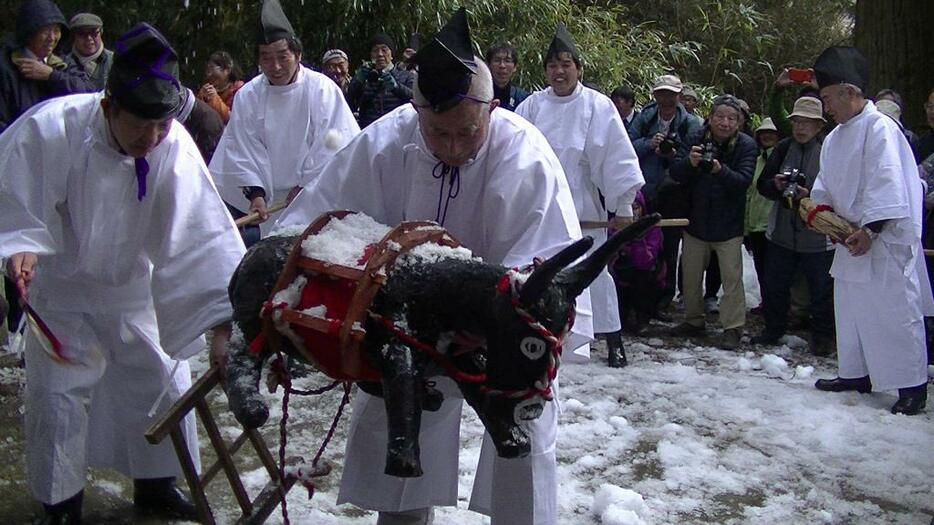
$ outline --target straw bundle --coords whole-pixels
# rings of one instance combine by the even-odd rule
[[[801,218],[813,231],[827,235],[834,241],[838,243],[844,243],[848,237],[858,230],[856,227],[835,213],[830,209],[820,209],[814,213],[809,224],[808,219],[812,212],[817,206],[810,198],[805,197],[800,200],[798,211]]]

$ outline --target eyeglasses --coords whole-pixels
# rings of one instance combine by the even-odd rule
[[[506,65],[513,64],[516,62],[510,57],[495,57],[491,60],[491,64],[500,65]]]
[[[74,32],[76,38],[97,38],[101,33],[101,29],[79,29]]]

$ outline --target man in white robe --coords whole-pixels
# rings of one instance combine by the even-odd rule
[[[65,363],[44,349],[43,336],[31,332],[26,341],[25,435],[27,478],[32,495],[45,506],[48,523],[79,523],[88,466],[112,468],[134,478],[134,502],[138,510],[162,518],[196,519],[193,505],[176,488],[174,479],[181,471],[171,442],[151,446],[144,437],[145,430],[189,388],[191,381],[187,358],[204,348],[203,332],[213,328],[211,363],[222,365],[232,312],[225,288],[245,249],[213,184],[196,146],[182,126],[171,124],[179,101],[176,55],[160,33],[146,24],[140,24],[117,40],[117,53],[106,93],[66,96],[31,109],[0,135],[0,156],[6,165],[0,179],[0,257],[8,257],[7,273],[61,343]],[[192,415],[182,429],[192,457],[198,458],[198,439]],[[164,387],[168,394],[154,407]]]
[[[491,74],[481,59],[472,55],[465,12],[460,10],[437,37],[458,54],[446,58],[456,62],[449,68],[436,64],[445,60],[437,39],[423,48],[416,57],[420,73],[413,105],[402,106],[366,128],[339,153],[314,183],[304,189],[288,208],[276,226],[305,226],[321,213],[335,208],[361,211],[390,226],[406,220],[435,220],[483,260],[509,267],[528,264],[534,257],[549,257],[581,236],[569,189],[558,160],[539,131],[523,119],[495,106]],[[457,505],[459,428],[462,399],[451,379],[438,376],[436,385],[446,397],[438,412],[423,412],[419,440],[424,476],[402,479],[384,474],[387,437],[384,401],[359,391],[355,402],[338,502],[380,511],[379,524],[429,523],[432,505]],[[497,456],[489,436],[485,436],[469,508],[490,515],[494,525],[557,524],[556,456],[557,405],[548,401],[542,416],[530,423],[531,456],[506,460]],[[587,292],[577,299],[578,314],[563,355],[593,338]]]
[[[532,94],[515,109],[517,113],[531,122],[543,133],[559,158],[570,186],[579,220],[607,222],[609,211],[616,214],[610,225],[615,229],[622,229],[632,218],[632,204],[644,181],[638,159],[624,126],[612,101],[604,95],[580,84],[583,68],[576,46],[564,25],[560,23],[545,58],[545,69],[550,88]],[[621,326],[615,284],[605,268],[590,287],[595,333],[607,335],[609,366],[625,366],[626,362],[619,333]],[[594,249],[607,239],[606,228],[584,230],[585,234],[595,238]]]
[[[302,45],[284,14],[277,0],[266,0],[263,5],[258,42],[258,60],[262,73],[243,86],[236,95],[236,106],[210,163],[210,169],[222,198],[235,209],[249,213],[259,212],[264,235],[273,221],[267,222],[270,216],[266,209],[274,203],[291,201],[300,189],[311,181],[340,147],[360,130],[339,87],[327,77],[301,65]]]
[[[921,243],[923,190],[909,145],[897,124],[862,96],[869,76],[866,61],[854,47],[831,47],[820,56],[814,68],[825,109],[839,124],[824,140],[820,162],[821,169],[812,191],[814,202],[831,206],[838,215],[860,228],[842,244],[837,245],[831,272],[835,281],[834,294],[839,374],[838,378],[818,380],[815,386],[821,390],[838,392],[843,391],[899,390],[899,398],[890,411],[894,413],[917,414],[924,407],[927,395],[926,346],[923,316],[932,314],[934,308]]]

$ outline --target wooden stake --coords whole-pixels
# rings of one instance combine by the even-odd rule
[[[253,212],[235,220],[235,225],[239,228],[253,223],[259,220],[260,216],[259,212]],[[288,206],[288,202],[283,201],[273,205],[267,209],[267,213],[270,215],[283,209]]]
[[[671,219],[661,219],[657,224],[657,226],[664,227],[681,227],[688,226],[690,223],[689,219],[683,218],[675,218]],[[581,221],[580,225],[583,230],[592,229],[604,229],[610,226],[610,222],[596,221]]]

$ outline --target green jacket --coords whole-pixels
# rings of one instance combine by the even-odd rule
[[[767,199],[760,194],[756,188],[758,180],[765,166],[767,160],[774,150],[774,147],[759,153],[752,183],[747,190],[744,227],[744,235],[755,232],[764,232],[767,230],[769,215],[773,202]]]

